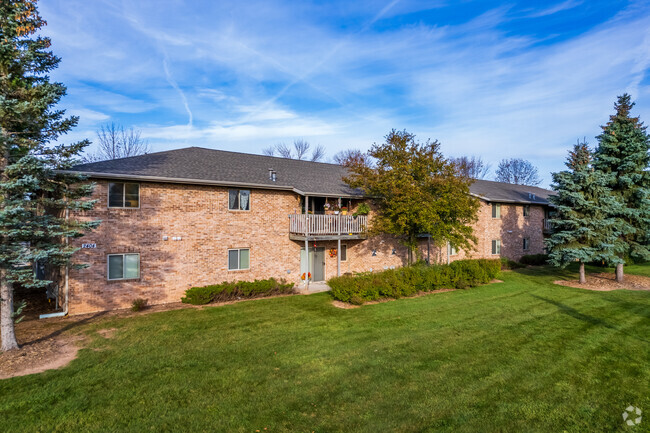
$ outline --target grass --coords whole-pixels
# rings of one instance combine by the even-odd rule
[[[650,431],[650,418],[637,427],[624,427],[621,413],[631,403],[650,413],[650,292],[630,291],[594,292],[552,285],[554,279],[576,277],[570,272],[538,267],[502,273],[503,283],[344,310],[333,308],[328,294],[267,299],[214,308],[169,311],[83,326],[93,342],[65,369],[0,381],[0,431],[83,431],[368,432],[394,431],[407,432],[564,432]],[[112,340],[99,337],[97,329],[119,328]],[[626,271],[648,275],[650,266],[639,265]]]

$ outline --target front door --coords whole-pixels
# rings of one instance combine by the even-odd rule
[[[325,280],[325,250],[324,246],[319,248],[314,248],[312,258],[313,258],[312,271],[312,281],[316,282]]]
[[[317,248],[309,247],[309,271],[312,277],[311,282],[324,281],[325,279],[325,247],[315,247]],[[306,273],[307,269],[305,252],[304,248],[301,248],[301,274]]]

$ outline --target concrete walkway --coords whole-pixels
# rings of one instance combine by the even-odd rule
[[[323,292],[328,291],[332,290],[331,289],[326,283],[327,282],[314,282],[309,284],[308,289],[305,289],[303,284],[299,288],[302,294],[310,294]]]

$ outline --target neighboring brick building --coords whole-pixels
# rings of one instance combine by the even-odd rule
[[[101,220],[99,228],[73,243],[81,248],[75,259],[90,266],[79,270],[70,269],[68,279],[68,312],[74,314],[128,307],[135,298],[147,298],[151,304],[178,302],[187,288],[230,280],[276,278],[303,284],[302,276],[310,272],[314,281],[325,280],[340,273],[379,270],[406,264],[407,250],[391,236],[366,237],[365,229],[371,216],[335,215],[327,206],[346,206],[352,212],[363,199],[362,192],[348,188],[342,180],[346,169],[335,165],[197,148],[178,150],[77,166],[76,171],[85,173],[97,184],[93,198],[99,201],[93,210],[80,217]],[[476,181],[470,191],[482,200],[475,232],[478,242],[476,251],[458,251],[422,242],[422,253],[432,261],[443,262],[469,257],[506,257],[517,259],[523,255],[543,252],[543,230],[549,190],[485,181]]]

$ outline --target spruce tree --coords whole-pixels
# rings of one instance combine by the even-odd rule
[[[578,142],[569,154],[566,164],[569,170],[553,174],[553,189],[558,193],[548,199],[557,209],[551,221],[554,231],[551,237],[545,241],[549,251],[549,261],[552,265],[563,267],[578,260],[580,267],[580,283],[586,283],[584,266],[586,262],[596,261],[619,262],[618,254],[624,249],[619,237],[616,218],[612,216],[612,210],[620,207],[620,203],[608,187],[608,179],[602,172],[594,170],[591,163],[592,155],[586,143]]]
[[[620,200],[621,206],[613,211],[612,215],[620,220],[620,239],[625,249],[619,253],[619,259],[616,263],[616,281],[623,282],[623,264],[627,259],[650,260],[650,247],[648,240],[650,229],[650,163],[650,139],[645,127],[638,117],[632,117],[630,113],[633,106],[630,95],[624,94],[618,98],[615,108],[616,112],[606,125],[602,127],[603,131],[597,138],[599,142],[594,155],[594,167],[607,177],[608,186]]]
[[[35,0],[15,0],[8,2],[0,2],[0,175],[0,331],[3,351],[18,348],[14,329],[13,290],[15,285],[43,287],[52,282],[48,280],[37,280],[29,263],[45,262],[53,275],[64,266],[68,265],[75,250],[66,243],[67,238],[80,236],[86,231],[96,226],[97,222],[76,220],[69,215],[69,211],[83,211],[91,208],[94,202],[83,199],[91,193],[93,187],[78,176],[67,174],[61,171],[70,168],[89,141],[83,141],[72,144],[58,144],[57,140],[77,124],[77,117],[65,117],[65,111],[53,109],[66,92],[66,88],[61,83],[51,83],[47,74],[57,66],[59,59],[49,51],[50,39],[34,35],[45,23],[37,12]]]

